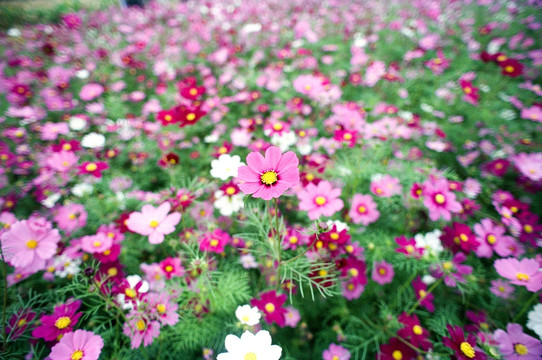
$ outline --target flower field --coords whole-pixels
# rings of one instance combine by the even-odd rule
[[[542,5],[539,1],[462,0],[390,1],[317,0],[155,1],[142,8],[87,10],[63,14],[60,23],[24,25],[0,31],[0,258],[2,319],[0,359],[97,360],[173,359],[262,360],[293,359],[355,360],[470,359],[538,360],[542,358],[542,78]]]

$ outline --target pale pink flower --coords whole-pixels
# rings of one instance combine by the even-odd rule
[[[371,192],[377,196],[382,197],[390,197],[394,195],[398,195],[401,194],[402,187],[399,182],[399,179],[392,177],[389,175],[385,175],[380,178],[371,182],[370,187]]]
[[[422,193],[424,197],[424,205],[429,209],[429,217],[432,221],[436,221],[441,217],[445,220],[450,221],[452,216],[451,213],[458,213],[462,210],[462,206],[456,199],[456,195],[449,190],[448,180],[443,179],[435,181],[426,181],[423,185],[423,189]]]
[[[94,235],[85,236],[81,238],[81,248],[86,252],[94,254],[95,252],[100,254],[110,249],[113,243],[112,239],[105,234],[100,232]]]
[[[87,360],[98,360],[104,343],[102,338],[92,332],[83,330],[78,330],[64,335],[57,344],[53,347],[48,357],[52,360],[66,360],[70,359]]]
[[[321,216],[331,216],[342,209],[344,205],[343,201],[339,197],[341,193],[341,188],[333,188],[331,183],[327,181],[320,181],[316,187],[312,182],[308,184],[305,189],[300,191],[297,195],[300,202],[299,205],[300,210],[307,211],[309,219],[313,220],[317,219]]]
[[[91,101],[95,99],[101,95],[104,91],[104,87],[100,85],[95,83],[90,83],[85,85],[84,85],[80,92],[79,96],[80,96],[81,100],[86,101]]]
[[[175,231],[175,227],[179,222],[181,218],[181,214],[176,212],[168,215],[171,208],[170,202],[165,202],[156,208],[148,204],[144,205],[141,212],[132,212],[126,222],[126,225],[130,231],[146,236],[149,236],[149,242],[152,244],[157,244],[163,242],[165,236]]]
[[[377,205],[374,201],[371,195],[355,194],[352,200],[352,205],[349,214],[350,217],[355,224],[361,224],[365,226],[376,221],[379,217],[380,213],[377,209]]]

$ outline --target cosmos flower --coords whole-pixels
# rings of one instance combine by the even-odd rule
[[[252,326],[259,324],[260,319],[261,315],[257,307],[252,307],[248,305],[238,306],[235,312],[236,317],[241,323],[245,325]]]
[[[327,349],[323,351],[322,356],[324,360],[349,360],[351,356],[350,352],[345,348],[337,344],[333,343],[331,343]]]
[[[394,272],[392,264],[388,263],[385,261],[378,261],[374,263],[372,273],[372,279],[376,282],[381,285],[387,284],[392,282],[395,273]]]
[[[236,155],[232,156],[228,154],[222,154],[219,158],[212,161],[211,166],[210,174],[214,177],[224,181],[231,177],[237,177],[239,168],[245,164],[241,162],[240,156]]]
[[[171,208],[170,202],[165,202],[156,208],[149,204],[143,205],[141,212],[133,212],[126,221],[126,225],[129,230],[144,236],[149,236],[149,242],[152,244],[158,244],[164,241],[164,236],[175,231],[175,227],[179,222],[181,218],[181,214],[176,212],[168,214]]]
[[[282,352],[282,348],[277,345],[272,345],[272,340],[269,332],[265,330],[262,330],[255,334],[255,335],[248,331],[245,331],[240,338],[231,334],[226,336],[225,343],[226,353],[217,354],[217,360],[254,360],[258,359],[267,360],[276,360],[280,359]]]
[[[521,325],[514,323],[507,323],[507,331],[499,329],[494,332],[494,339],[498,344],[499,351],[508,360],[539,360],[542,356],[542,343],[537,339],[523,332]]]
[[[43,315],[40,319],[41,325],[35,328],[32,333],[32,336],[36,338],[42,338],[47,341],[60,340],[64,334],[72,332],[72,331],[82,314],[83,313],[76,313],[81,304],[81,300],[77,300],[75,301],[69,301],[64,304],[55,307],[52,315]]]
[[[104,344],[101,336],[97,335],[92,332],[83,330],[76,330],[75,332],[71,332],[64,335],[57,344],[53,347],[49,356],[53,360],[65,360],[69,359],[76,360],[98,360],[102,348]]]
[[[352,205],[350,210],[348,214],[352,220],[356,224],[361,224],[367,226],[372,223],[376,221],[380,216],[380,212],[377,210],[377,206],[373,199],[370,195],[355,194],[352,200]]]
[[[455,355],[458,360],[484,360],[488,357],[483,353],[484,352],[476,348],[476,338],[474,334],[469,334],[466,338],[461,327],[448,324],[447,329],[451,337],[443,337],[442,341],[444,345],[451,349],[455,352]]]
[[[528,291],[536,292],[542,289],[542,273],[540,270],[540,264],[534,259],[524,258],[520,260],[512,257],[511,258],[499,259],[494,262],[494,266],[498,274],[505,278],[510,280],[512,284],[526,287]]]
[[[441,180],[425,182],[423,186],[424,205],[429,209],[429,218],[434,221],[436,221],[442,217],[445,221],[450,221],[453,213],[459,213],[462,208],[460,203],[456,199],[456,195],[449,190],[448,182],[443,179]]]
[[[280,197],[285,191],[299,183],[299,171],[298,167],[299,161],[296,155],[290,151],[282,154],[280,148],[271,145],[265,152],[265,157],[257,152],[252,152],[246,156],[246,160],[248,165],[239,167],[237,180],[240,182],[239,187],[246,195],[250,194],[256,198],[260,198],[267,200]]]
[[[299,191],[297,195],[300,202],[299,205],[300,210],[308,211],[308,215],[309,219],[313,220],[317,219],[321,216],[331,216],[342,209],[344,205],[343,201],[339,197],[341,193],[341,188],[333,188],[331,183],[327,181],[321,181],[315,186],[314,184],[310,183],[306,186],[304,190]]]
[[[282,307],[285,302],[287,298],[286,294],[278,294],[273,290],[261,294],[259,299],[255,299],[255,298],[251,300],[251,305],[256,306],[259,310],[263,312],[265,320],[268,324],[275,322],[278,326],[283,327],[285,326],[285,319],[286,309]]]

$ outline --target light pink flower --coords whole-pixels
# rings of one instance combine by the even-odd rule
[[[152,343],[154,339],[159,336],[160,330],[160,323],[157,321],[152,321],[144,317],[140,314],[134,311],[127,315],[129,319],[124,325],[123,333],[127,336],[131,338],[131,348],[134,349],[138,348],[143,341],[144,346],[146,347]]]
[[[377,205],[374,201],[371,195],[355,194],[352,200],[352,205],[349,214],[350,217],[355,224],[361,224],[365,226],[376,221],[379,217],[380,213],[377,209]]]
[[[60,208],[54,218],[59,228],[65,232],[70,233],[77,229],[85,226],[87,219],[87,213],[83,205],[79,204],[70,204]]]
[[[523,258],[521,261],[515,258],[507,258],[505,259],[499,259],[494,262],[494,266],[498,274],[507,279],[511,280],[510,282],[515,285],[525,286],[529,292],[536,292],[542,289],[542,272],[539,271],[540,267],[539,263],[534,259]]]
[[[64,335],[57,344],[53,347],[49,356],[53,360],[65,360],[69,359],[90,360],[98,360],[102,348],[104,344],[102,338],[98,335],[96,335],[92,332],[83,330],[76,330],[75,332],[69,333]]]
[[[162,325],[168,325],[172,326],[176,324],[179,320],[179,316],[177,312],[178,306],[175,302],[171,301],[171,296],[166,293],[150,293],[145,299],[149,306],[151,313]]]
[[[50,222],[44,222],[42,226],[33,226],[32,219],[20,221],[12,225],[9,230],[5,232],[0,236],[3,254],[6,260],[13,266],[17,268],[25,268],[25,271],[30,273],[38,271],[44,268],[47,260],[51,258],[55,255],[57,249],[57,245],[61,238],[57,229],[52,229]]]
[[[81,248],[86,252],[94,254],[95,253],[102,253],[111,248],[112,244],[112,239],[103,233],[100,232],[94,235],[85,236],[81,238]]]
[[[321,216],[331,216],[342,209],[344,205],[343,201],[339,197],[341,193],[341,189],[337,188],[333,188],[331,183],[327,181],[320,181],[316,187],[313,183],[309,183],[305,189],[300,191],[297,195],[300,202],[299,205],[300,210],[307,211],[309,219],[313,220],[317,219]]]
[[[79,158],[73,152],[69,151],[60,151],[62,152],[53,153],[47,160],[47,164],[50,168],[59,172],[66,172],[70,170],[73,166],[73,165],[77,164]]]
[[[401,194],[402,187],[399,182],[399,179],[392,177],[389,175],[384,175],[379,179],[371,182],[370,187],[371,192],[377,196],[386,198],[395,195]]]
[[[280,197],[287,189],[296,185],[299,183],[299,171],[298,167],[299,161],[296,155],[290,151],[282,154],[280,148],[271,145],[265,152],[265,158],[258,152],[251,152],[246,158],[247,166],[243,166],[239,167],[237,180],[241,182],[238,186],[245,194],[252,194],[253,197],[267,200]]]
[[[79,96],[80,96],[81,100],[86,101],[91,101],[95,99],[101,95],[104,91],[104,87],[100,85],[95,83],[90,83],[85,85],[84,85],[80,92]]]
[[[171,208],[170,202],[165,202],[156,208],[148,204],[144,205],[141,212],[132,212],[126,222],[126,225],[130,231],[146,236],[149,236],[149,242],[152,244],[157,244],[163,242],[165,236],[175,231],[175,227],[179,222],[181,218],[181,214],[176,212],[168,215]]]
[[[515,240],[510,236],[505,235],[505,228],[494,224],[491,219],[482,219],[480,224],[475,224],[473,227],[477,239],[480,244],[475,250],[476,255],[479,257],[483,257],[490,258],[493,254],[494,250],[499,256],[503,257],[512,255],[512,246],[515,245]]]
[[[392,282],[394,274],[393,266],[385,261],[381,261],[379,262],[375,262],[373,266],[372,275],[372,279],[379,284],[382,285]]]
[[[538,181],[542,180],[542,153],[531,153],[529,154],[525,153],[521,153],[511,158],[513,159],[514,164],[523,175],[530,179],[534,181]]]

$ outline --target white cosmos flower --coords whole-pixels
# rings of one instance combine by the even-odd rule
[[[424,234],[426,235],[421,234],[417,234],[414,238],[416,242],[416,246],[422,247],[426,250],[424,256],[430,255],[437,256],[443,251],[443,247],[441,242],[440,237],[442,233],[438,228],[432,232]]]
[[[214,207],[219,210],[221,215],[226,216],[230,216],[234,213],[238,212],[240,209],[244,208],[244,193],[239,193],[232,196],[224,195],[222,191],[218,190],[215,194],[216,199],[214,203]]]
[[[219,354],[216,360],[276,360],[280,359],[282,351],[281,347],[277,345],[271,345],[272,341],[271,337],[268,331],[262,330],[255,335],[246,330],[239,339],[236,335],[228,335],[225,340],[225,347],[228,352]]]
[[[238,168],[246,164],[242,163],[240,157],[237,155],[232,156],[228,154],[222,154],[219,158],[212,161],[211,164],[212,169],[210,171],[211,177],[218,178],[224,181],[231,177],[237,177],[238,173]]]
[[[93,132],[91,132],[83,137],[81,143],[82,146],[86,148],[96,148],[103,147],[105,143],[105,137],[104,135]]]
[[[60,198],[62,196],[58,193],[54,193],[56,194],[53,194],[48,197],[41,202],[42,204],[43,205],[48,208],[52,208],[55,204]]]
[[[88,195],[93,192],[93,187],[91,184],[85,183],[79,183],[74,186],[71,190],[71,191],[74,195],[78,197],[82,197],[86,195]]]
[[[526,325],[528,328],[535,332],[538,336],[538,337],[542,339],[542,304],[537,304],[528,314],[528,321]]]
[[[7,35],[11,37],[17,37],[21,36],[21,31],[19,29],[15,28],[11,28],[7,31]]]
[[[248,305],[238,306],[235,312],[237,319],[243,324],[251,326],[258,324],[261,318],[261,314],[257,307],[252,307]]]
[[[271,143],[276,146],[280,148],[282,152],[286,151],[293,145],[297,142],[297,138],[296,137],[295,132],[291,131],[288,132],[280,135],[276,134],[271,137]]]
[[[89,71],[85,69],[82,69],[76,72],[76,77],[78,77],[80,79],[85,79],[89,77],[90,73]]]
[[[68,124],[69,124],[70,129],[74,131],[79,131],[85,128],[87,124],[87,121],[84,119],[80,117],[74,116],[75,117],[71,117]]]

